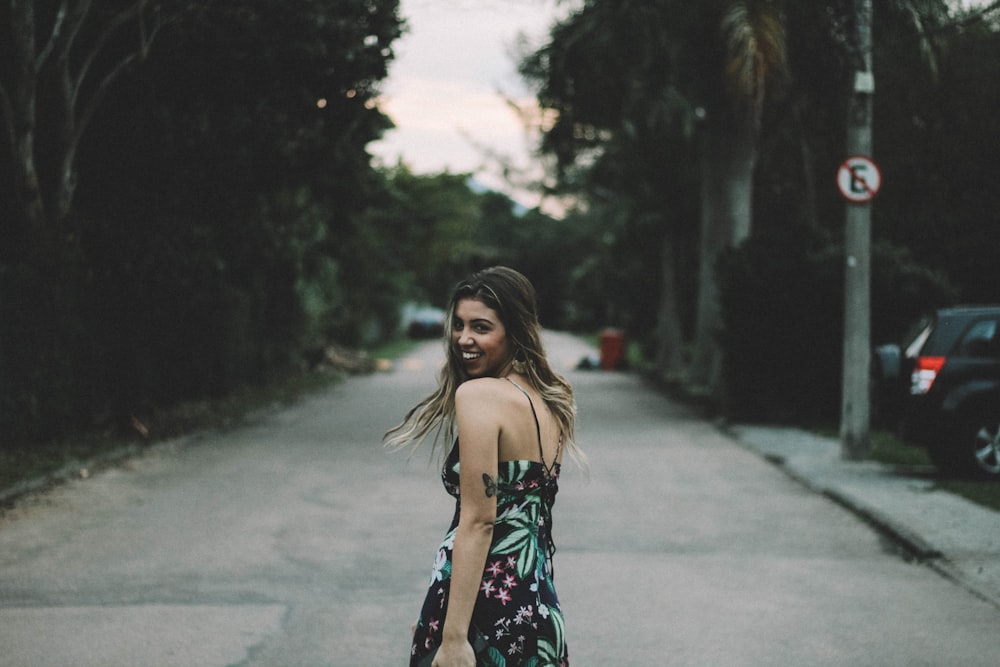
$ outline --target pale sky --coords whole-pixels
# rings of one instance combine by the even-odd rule
[[[417,173],[434,173],[442,171],[478,173],[477,178],[492,187],[500,187],[488,170],[482,170],[484,155],[477,146],[511,157],[515,165],[525,166],[530,162],[531,146],[516,114],[507,106],[500,92],[528,103],[533,99],[517,74],[513,48],[519,33],[525,33],[536,47],[542,44],[555,17],[565,15],[570,3],[553,0],[401,0],[401,13],[409,21],[409,31],[394,44],[396,55],[387,81],[383,83],[380,107],[397,125],[382,141],[369,145],[372,154],[390,166],[400,159]]]

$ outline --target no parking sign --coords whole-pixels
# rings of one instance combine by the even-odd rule
[[[837,177],[838,188],[843,197],[852,203],[863,203],[871,201],[878,192],[881,186],[881,174],[876,164],[870,158],[863,156],[852,156],[843,162],[838,170]]]

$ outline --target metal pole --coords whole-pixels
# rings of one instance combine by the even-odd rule
[[[871,351],[870,337],[871,203],[847,203],[845,227],[845,293],[842,402],[840,435],[842,446],[842,457],[849,460],[866,459],[870,451],[870,395],[869,378]],[[872,0],[855,0],[855,32],[859,69],[855,74],[848,107],[847,130],[847,150],[849,155],[872,156],[872,121],[874,82],[872,71]]]

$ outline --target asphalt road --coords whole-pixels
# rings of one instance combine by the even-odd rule
[[[429,343],[388,372],[354,379],[252,425],[163,444],[119,466],[23,500],[0,518],[0,665],[7,666],[389,666],[406,664],[410,625],[419,609],[436,548],[453,510],[425,453],[389,455],[379,447],[380,434],[431,388],[440,350]],[[568,370],[587,349],[571,339],[552,334],[549,353],[576,386],[580,413],[579,438],[592,459],[589,479],[566,465],[554,516],[557,584],[565,612],[572,664],[579,667],[616,665],[995,665],[1000,644],[1000,611],[919,563],[908,562],[897,548],[840,506],[801,485],[703,420],[654,392],[636,375]]]

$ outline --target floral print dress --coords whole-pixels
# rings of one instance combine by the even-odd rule
[[[534,667],[569,666],[563,619],[553,582],[551,525],[551,510],[558,488],[559,465],[546,466],[543,462],[524,460],[508,461],[499,463],[497,491],[497,514],[493,536],[473,613],[472,624],[487,637],[488,645],[485,666],[490,667]],[[453,547],[461,509],[459,493],[459,448],[456,442],[441,473],[446,491],[456,499],[456,508],[450,528],[437,553],[428,590],[415,631],[411,652],[411,666],[415,666],[440,645],[448,603]],[[532,404],[537,429],[538,420]]]

